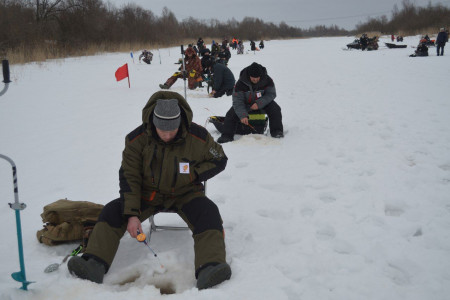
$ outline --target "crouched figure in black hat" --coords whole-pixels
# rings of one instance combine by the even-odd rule
[[[272,79],[267,73],[266,68],[255,62],[243,69],[240,73],[240,77],[235,86],[232,96],[233,105],[227,113],[225,117],[224,126],[222,134],[217,141],[220,143],[226,143],[234,140],[234,135],[236,131],[236,125],[240,122],[248,126],[248,113],[251,111],[264,110],[269,119],[270,135],[275,138],[280,138],[284,137],[282,119],[281,108],[274,100],[276,97],[276,91],[274,83]]]
[[[222,97],[225,93],[228,96],[232,95],[235,83],[235,79],[233,74],[231,70],[225,65],[220,63],[216,63],[215,61],[211,59],[205,63],[205,68],[207,73],[211,74],[212,78],[212,91],[208,96],[216,98]]]
[[[193,114],[186,100],[178,93],[167,91],[161,91],[152,95],[142,112],[142,124],[126,136],[121,167],[119,171],[120,189],[120,197],[105,205],[90,236],[85,253],[81,257],[73,256],[68,263],[69,272],[78,277],[102,284],[105,273],[109,270],[119,247],[120,240],[127,230],[132,239],[143,232],[141,222],[160,211],[167,210],[177,213],[187,224],[193,233],[195,261],[195,273],[198,289],[206,289],[231,278],[231,270],[226,261],[224,235],[221,216],[218,208],[205,194],[203,182],[213,177],[225,169],[228,160],[221,146],[215,142],[206,129],[192,122]]]

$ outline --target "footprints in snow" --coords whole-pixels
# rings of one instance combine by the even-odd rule
[[[250,163],[244,162],[239,162],[235,164],[235,167],[239,169],[244,168],[250,165],[248,164]]]
[[[396,217],[400,216],[404,213],[404,209],[398,205],[386,204],[385,207],[384,212],[386,216],[392,216]]]

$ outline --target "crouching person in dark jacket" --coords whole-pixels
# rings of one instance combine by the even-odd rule
[[[80,257],[72,257],[68,263],[69,271],[77,277],[99,283],[103,283],[103,277],[112,264],[122,236],[128,231],[131,237],[136,238],[139,232],[143,232],[141,222],[162,210],[174,211],[184,220],[192,231],[194,240],[195,266],[195,273],[198,289],[206,289],[231,278],[231,270],[226,261],[224,236],[221,216],[217,207],[205,194],[203,182],[213,177],[225,169],[228,160],[221,146],[215,142],[206,129],[192,122],[193,114],[186,100],[178,93],[167,91],[161,91],[152,95],[143,110],[141,125],[127,135],[119,173],[120,185],[120,197],[107,204],[102,211],[89,239],[85,253]]]
[[[217,63],[213,60],[209,60],[204,64],[208,70],[212,75],[213,84],[212,91],[208,96],[216,98],[222,97],[225,93],[228,96],[232,95],[233,90],[235,83],[235,79],[233,74],[229,68],[223,64]]]
[[[269,119],[270,135],[275,138],[280,138],[284,137],[282,119],[281,108],[274,100],[276,97],[276,91],[274,83],[272,79],[267,73],[266,68],[261,65],[254,62],[253,64],[243,69],[240,73],[240,77],[235,86],[232,98],[233,105],[227,113],[225,117],[222,135],[218,138],[218,143],[226,143],[234,140],[234,135],[236,131],[237,124],[240,122],[249,126],[249,111],[264,110]]]

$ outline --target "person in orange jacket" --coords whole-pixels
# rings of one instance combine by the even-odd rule
[[[232,49],[236,50],[235,49],[237,48],[238,40],[235,38],[233,38],[232,41]]]

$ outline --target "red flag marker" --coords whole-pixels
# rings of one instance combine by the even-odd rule
[[[128,64],[126,64],[120,67],[116,70],[115,75],[117,81],[124,80],[122,79],[128,78],[129,87],[130,89],[130,82],[128,68]]]

